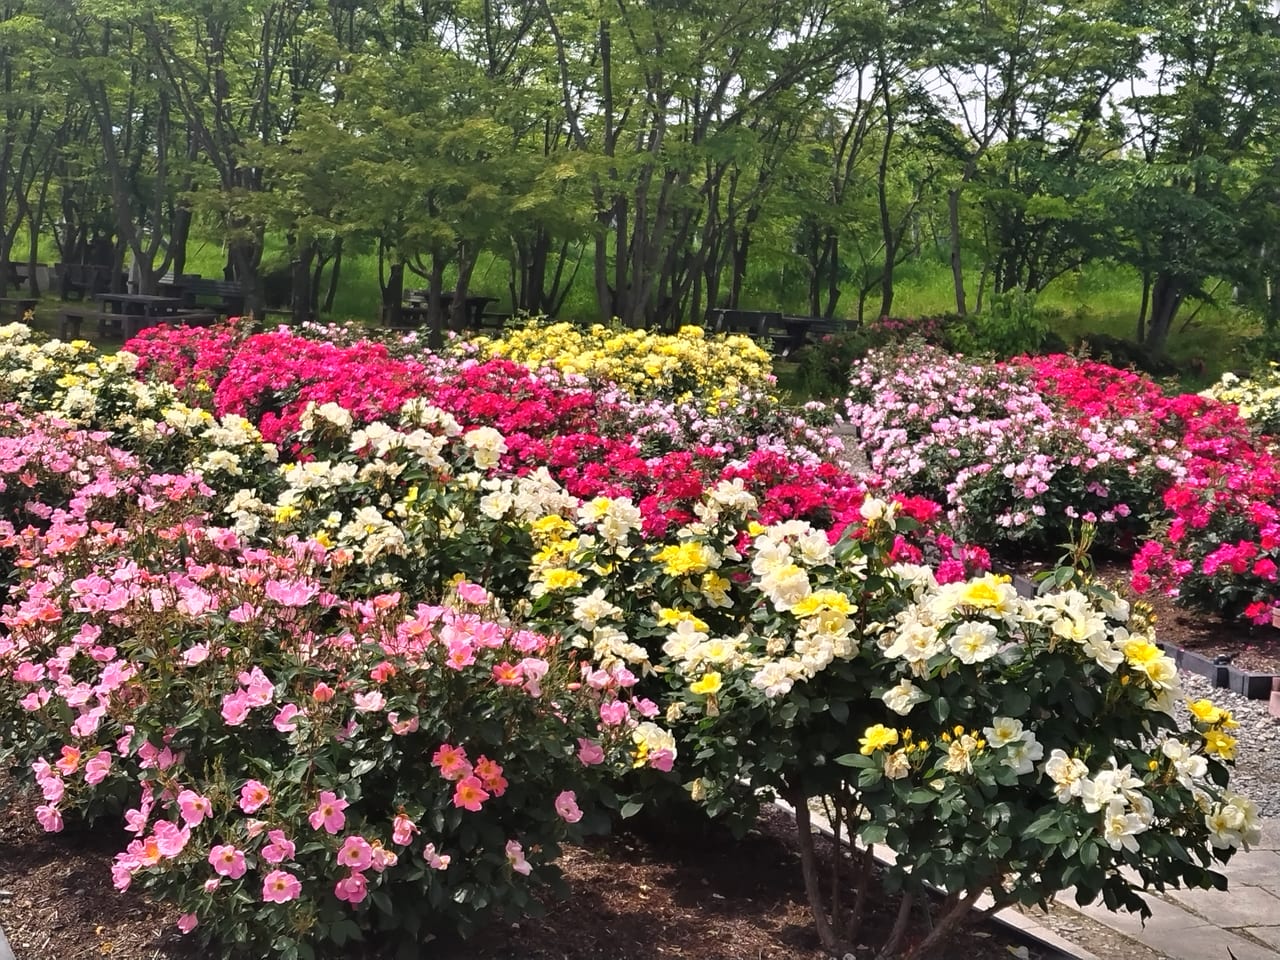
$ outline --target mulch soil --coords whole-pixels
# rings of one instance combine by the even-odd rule
[[[793,960],[830,960],[814,936],[792,837],[795,827],[786,814],[771,809],[745,838],[736,841],[717,829],[632,831],[567,849],[561,863],[571,894],[568,900],[550,902],[545,917],[498,924],[459,947],[436,941],[421,954],[434,960]],[[175,931],[176,909],[149,902],[136,892],[118,893],[111,887],[109,865],[120,840],[106,831],[67,831],[57,836],[45,835],[29,816],[29,803],[19,801],[0,809],[0,923],[18,960],[189,960],[198,955]],[[1014,953],[1021,943],[996,925],[981,925],[956,933],[937,956],[970,960],[1043,956],[1033,944],[1030,954]],[[897,906],[883,902],[871,907],[855,959],[870,958],[890,927]],[[819,845],[824,857],[832,856],[832,847]]]

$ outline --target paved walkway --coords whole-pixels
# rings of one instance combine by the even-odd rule
[[[1079,908],[1069,893],[1058,898],[1065,906],[1083,913],[1094,920],[1131,937],[1172,960],[1272,960],[1280,959],[1280,821],[1264,821],[1262,842],[1247,853],[1238,853],[1222,871],[1229,879],[1228,891],[1178,890],[1146,895],[1153,914],[1144,927],[1137,915],[1111,912],[1100,905]]]

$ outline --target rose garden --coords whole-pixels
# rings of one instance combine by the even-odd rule
[[[21,324],[0,328],[0,592],[0,752],[15,802],[50,835],[90,826],[120,841],[108,869],[114,886],[173,907],[181,933],[228,956],[417,956],[418,946],[523,916],[553,896],[562,847],[651,816],[713,819],[744,831],[775,798],[795,809],[800,870],[818,942],[836,956],[857,944],[865,897],[891,898],[902,920],[874,948],[884,958],[935,955],[984,894],[992,907],[1043,902],[1064,888],[1118,910],[1143,910],[1143,890],[1219,884],[1216,868],[1259,838],[1257,807],[1231,789],[1235,720],[1211,701],[1186,698],[1146,597],[1167,596],[1210,617],[1269,624],[1278,590],[1280,459],[1267,435],[1280,421],[1280,393],[1269,381],[1229,378],[1208,395],[1178,394],[1141,375],[1068,355],[974,362],[893,330],[848,369],[846,394],[830,403],[784,404],[766,354],[747,338],[534,324],[428,351],[416,337],[313,324],[263,331],[238,321],[206,329],[152,327],[114,353],[42,337]],[[844,842],[888,845],[898,860],[875,871],[860,854],[830,872],[815,851],[808,812],[821,804]],[[1016,591],[1003,565],[1063,557],[1029,597]],[[1087,550],[1130,565],[1121,580],[1096,575]]]

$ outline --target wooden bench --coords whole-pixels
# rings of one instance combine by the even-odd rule
[[[785,332],[786,339],[782,351],[782,356],[790,357],[805,346],[816,342],[817,338],[831,334],[844,332],[847,328],[846,320],[806,316],[784,315],[781,319],[781,325]]]
[[[160,288],[172,291],[172,295],[181,297],[188,310],[213,309],[227,316],[243,314],[246,296],[243,284],[238,281],[219,280],[190,275],[165,274],[157,283]]]
[[[219,320],[218,315],[210,311],[180,311],[173,314],[161,316],[145,316],[104,312],[91,307],[63,309],[59,315],[59,338],[63,340],[76,339],[83,337],[83,325],[87,320],[96,323],[98,338],[116,334],[124,340],[132,339],[141,329],[162,324],[177,324],[185,326],[211,326]]]
[[[0,317],[11,312],[15,320],[25,321],[28,310],[33,314],[39,302],[37,298],[27,297],[14,297],[12,298],[0,298]]]
[[[724,308],[714,308],[708,312],[712,330],[716,333],[746,335],[776,356],[785,356],[790,335],[786,329],[781,311],[754,311]]]

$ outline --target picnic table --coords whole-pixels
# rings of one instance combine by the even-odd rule
[[[246,296],[243,284],[239,282],[206,278],[193,274],[174,275],[170,273],[162,276],[156,285],[163,295],[179,298],[186,309],[205,310],[212,309],[225,316],[237,315],[244,312]]]
[[[63,340],[81,336],[84,321],[96,321],[99,338],[113,333],[127,340],[136,335],[141,329],[162,323],[179,324],[187,326],[207,326],[217,321],[217,314],[207,309],[184,309],[182,298],[150,295],[105,293],[96,295],[97,308],[69,306],[61,311],[59,319],[59,335]]]
[[[22,320],[28,311],[34,311],[39,301],[32,297],[7,297],[0,299],[0,316],[11,313],[15,319]]]
[[[401,308],[401,323],[407,326],[421,326],[427,320],[429,299],[427,291],[409,291]],[[465,301],[464,316],[466,326],[470,329],[481,329],[486,307],[491,303],[497,302],[499,298],[484,296],[468,296]],[[443,292],[441,296],[441,309],[446,319],[451,312],[454,296],[453,292]]]
[[[28,264],[24,262],[8,261],[4,263],[3,268],[7,276],[6,286],[13,287],[19,287],[26,283],[28,279]]]
[[[760,311],[723,308],[712,308],[707,312],[711,327],[715,332],[746,334],[770,349],[775,356],[781,358],[789,357],[816,337],[844,329],[843,321],[819,317],[784,314],[780,311]]]
[[[142,328],[154,325],[166,318],[180,314],[184,301],[179,297],[152,295],[113,293],[99,293],[94,298],[101,305],[98,320],[99,333],[104,334],[118,330],[124,339],[130,339]]]

